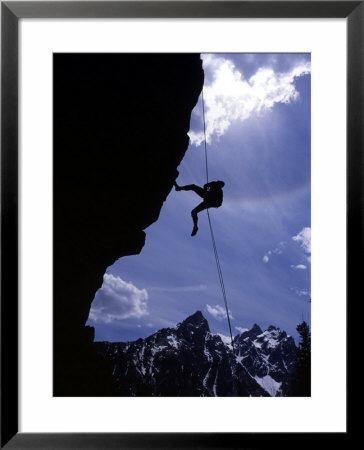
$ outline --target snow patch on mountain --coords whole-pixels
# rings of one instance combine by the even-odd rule
[[[167,338],[169,345],[174,348],[177,349],[179,348],[179,345],[175,335],[169,335]]]
[[[240,355],[236,357],[236,362],[239,364],[243,365],[242,361],[248,357],[246,354],[246,356],[242,356]]]
[[[231,338],[232,337],[221,334],[218,333],[217,336],[219,336],[224,344],[228,346],[231,350],[232,349],[231,342]]]
[[[260,384],[262,388],[268,392],[272,397],[276,396],[280,388],[282,383],[277,382],[269,375],[267,375],[261,378],[257,376],[253,378]]]

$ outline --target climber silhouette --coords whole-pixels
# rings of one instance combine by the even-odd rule
[[[213,181],[204,185],[204,187],[202,188],[194,184],[183,186],[179,186],[175,181],[174,185],[177,192],[183,190],[187,191],[192,190],[204,200],[190,212],[193,220],[194,226],[191,235],[192,236],[196,235],[198,228],[197,224],[198,222],[198,218],[197,214],[205,209],[211,208],[212,207],[216,208],[220,207],[223,201],[223,193],[222,189],[225,184],[223,181]]]

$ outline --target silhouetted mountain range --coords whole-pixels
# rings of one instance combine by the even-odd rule
[[[235,365],[231,344],[219,335],[210,333],[209,325],[202,312],[198,311],[173,328],[165,328],[144,339],[139,339],[133,342],[98,342],[94,344],[99,355],[111,361],[112,366],[113,380],[116,387],[116,395],[125,396],[286,396],[289,390],[290,377],[294,369],[296,350],[293,338],[278,328],[271,326],[264,331],[256,324],[250,329],[234,337]]]

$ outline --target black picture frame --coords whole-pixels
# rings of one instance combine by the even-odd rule
[[[1,214],[1,448],[21,449],[25,448],[40,449],[99,449],[117,448],[121,449],[168,448],[174,449],[195,448],[263,448],[277,445],[293,447],[297,442],[298,434],[278,433],[99,433],[80,434],[68,433],[53,434],[45,433],[18,433],[18,249],[18,120],[18,23],[21,18],[237,18],[347,18],[347,230],[347,303],[356,296],[363,268],[362,258],[363,198],[364,91],[364,1],[232,1],[69,1],[1,1]],[[347,444],[350,428],[348,419],[347,433],[330,433],[339,445]],[[327,443],[327,433],[315,433],[315,444]],[[304,433],[299,436],[300,446],[313,437],[311,433]]]

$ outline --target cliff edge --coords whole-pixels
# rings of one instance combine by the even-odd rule
[[[106,268],[123,256],[140,253],[145,241],[145,234],[143,230],[158,219],[161,209],[178,175],[177,169],[188,147],[188,134],[191,113],[198,100],[203,84],[202,63],[198,54],[54,54],[54,300],[54,396],[112,395],[113,387],[108,382],[109,368],[105,362],[99,361],[92,347],[93,329],[85,326],[95,293],[101,286]]]

